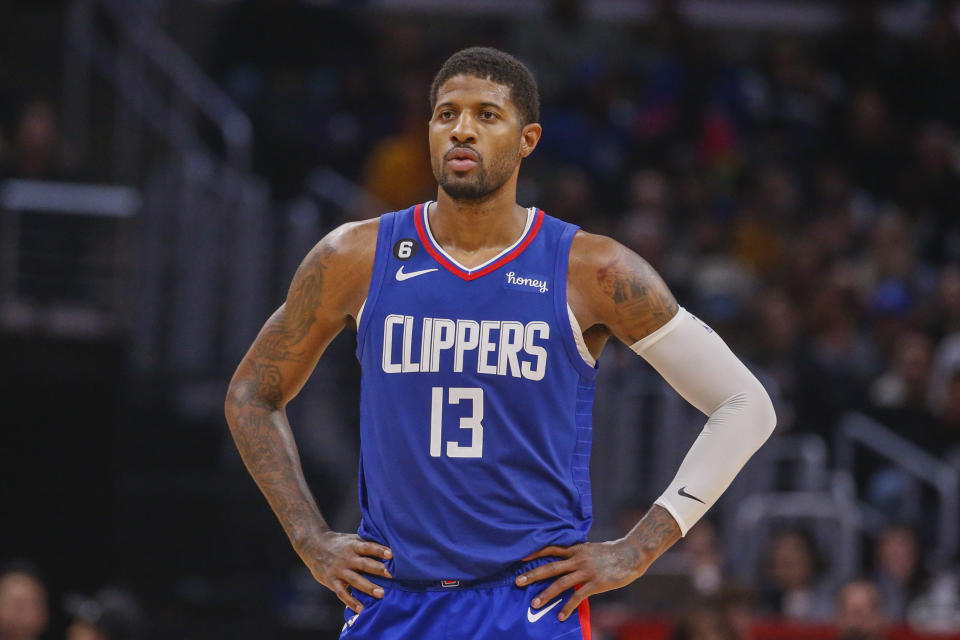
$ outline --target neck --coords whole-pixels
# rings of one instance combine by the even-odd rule
[[[446,250],[454,250],[467,253],[492,249],[502,249],[515,242],[523,231],[527,217],[526,209],[516,203],[515,185],[513,189],[502,188],[480,201],[460,201],[452,199],[442,188],[438,190],[437,202],[428,212],[430,227],[435,240]]]

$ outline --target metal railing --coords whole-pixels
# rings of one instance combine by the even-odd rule
[[[745,498],[736,511],[735,525],[729,538],[737,542],[731,555],[732,564],[738,567],[743,577],[756,581],[761,568],[761,553],[778,526],[802,524],[814,533],[819,548],[831,555],[826,578],[832,585],[857,574],[860,555],[860,535],[861,523],[852,481],[844,473],[835,474],[827,491],[812,491],[757,493]]]
[[[133,299],[132,358],[141,370],[168,373],[178,378],[222,375],[247,347],[269,311],[268,284],[276,266],[270,195],[266,182],[250,173],[253,138],[250,120],[183,49],[166,35],[157,20],[156,3],[115,0],[73,0],[67,9],[64,84],[64,154],[69,167],[91,163],[88,152],[93,135],[108,123],[113,146],[99,145],[111,161],[116,182],[144,185]],[[103,101],[95,76],[104,79],[114,105],[110,121],[92,118],[92,108]],[[180,404],[200,406],[209,402],[196,395]],[[210,130],[217,135],[210,143],[201,133]]]
[[[142,163],[143,147],[142,125],[146,125],[173,150],[182,155],[200,151],[211,152],[198,133],[198,115],[214,127],[222,141],[224,158],[236,170],[247,171],[251,165],[253,137],[250,120],[180,47],[167,37],[140,3],[115,0],[73,0],[67,11],[64,80],[64,104],[65,160],[69,166],[78,166],[86,158],[91,134],[92,83],[91,70],[95,71],[116,90],[112,151],[115,179],[130,182],[136,180]],[[113,33],[104,32],[106,24]]]
[[[154,168],[146,184],[136,289],[137,311],[133,337],[133,359],[140,369],[190,376],[219,375],[234,367],[270,311],[269,287],[275,259],[269,191],[265,183],[201,154],[180,158],[174,157]]]
[[[136,189],[111,185],[80,184],[50,181],[10,179],[0,184],[0,327],[14,331],[35,331],[73,337],[97,337],[121,333],[129,327],[131,307],[129,300],[130,246],[135,229],[129,222],[141,209],[141,195]]]
[[[857,462],[857,451],[861,449],[872,452],[917,481],[930,487],[936,493],[938,502],[937,519],[937,542],[933,552],[937,559],[945,561],[951,559],[957,551],[960,532],[960,472],[952,465],[933,455],[874,420],[860,413],[848,413],[841,421],[836,432],[835,449],[837,467],[852,475]]]

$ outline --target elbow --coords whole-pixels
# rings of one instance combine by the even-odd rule
[[[244,377],[235,377],[231,382],[228,388],[224,403],[224,414],[229,427],[234,430],[244,423],[244,417],[252,412],[257,413],[282,411],[284,406],[283,399],[278,392],[272,397],[265,396],[257,380]]]
[[[756,401],[758,417],[757,421],[762,435],[762,442],[764,442],[771,436],[775,429],[777,422],[776,412],[772,401],[766,390],[758,381],[756,385]]]
[[[740,415],[740,422],[744,427],[743,434],[751,440],[755,448],[759,448],[774,432],[777,420],[776,413],[771,398],[760,382],[754,378],[743,387],[741,391],[728,400],[727,404],[732,414]]]
[[[224,413],[228,426],[233,430],[245,408],[254,403],[256,396],[256,390],[255,383],[250,380],[242,378],[234,378],[229,385],[224,402]]]
[[[236,382],[232,382],[228,388],[224,402],[224,413],[228,426],[233,427],[234,420],[237,415],[240,394]]]

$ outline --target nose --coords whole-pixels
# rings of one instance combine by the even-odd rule
[[[476,142],[476,130],[473,119],[465,109],[459,116],[455,125],[450,134],[452,141],[460,144]]]

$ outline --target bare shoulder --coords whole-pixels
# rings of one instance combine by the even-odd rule
[[[305,288],[315,290],[317,298],[311,304],[341,311],[344,316],[352,318],[364,301],[372,273],[380,218],[346,223],[331,231],[315,245],[303,260],[294,277],[288,295],[288,299],[301,293]]]
[[[677,302],[660,276],[649,263],[633,251],[609,237],[579,231],[574,237],[570,252],[568,272],[568,296],[579,318],[588,318],[588,326],[601,323],[622,341],[630,345],[651,333],[671,319],[678,312]]]
[[[342,259],[367,255],[371,258],[375,254],[376,242],[379,226],[379,217],[370,219],[348,222],[340,225],[332,230],[318,242],[313,251],[323,250],[329,253],[338,255]]]

